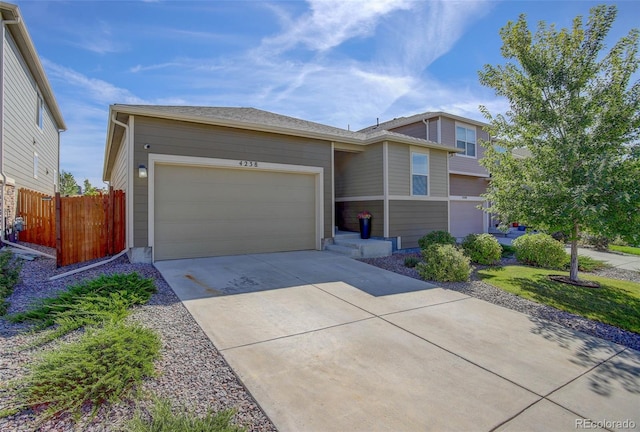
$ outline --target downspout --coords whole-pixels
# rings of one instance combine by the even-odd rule
[[[422,119],[422,121],[425,125],[426,133],[426,140],[430,140],[429,133],[429,119]]]
[[[124,128],[124,138],[128,148],[129,132],[129,125],[124,123],[117,120],[115,114],[112,114],[111,121],[115,124],[120,126]],[[132,162],[130,152],[127,148],[127,195],[130,195],[132,192],[129,187],[130,180],[130,174]],[[132,246],[130,239],[130,233],[131,227],[128,223],[129,218],[127,217],[126,229],[126,233],[125,250]],[[131,210],[127,209],[127,213]]]
[[[0,125],[2,129],[0,133],[0,177],[2,177],[2,186],[0,189],[0,231],[0,243],[4,240],[6,229],[5,200],[5,189],[7,182],[7,177],[4,171],[4,133],[5,129],[4,124],[4,84],[5,76],[4,63],[5,51],[6,29],[6,25],[21,23],[20,17],[14,20],[2,20],[2,42],[0,49]]]

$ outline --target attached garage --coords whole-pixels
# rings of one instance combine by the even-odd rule
[[[455,237],[464,237],[469,234],[486,232],[485,223],[486,214],[481,209],[476,208],[482,202],[478,201],[452,201],[450,203],[450,232]]]
[[[275,164],[261,164],[257,167],[228,166],[239,164],[235,161],[205,160],[206,165],[155,163],[151,179],[154,186],[149,210],[153,215],[153,243],[154,260],[158,260],[315,249],[319,248],[321,233],[321,173],[312,167],[293,167]]]

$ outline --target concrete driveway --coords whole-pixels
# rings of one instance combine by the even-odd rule
[[[330,252],[309,251],[156,262],[159,270],[280,431],[411,431],[574,430],[582,428],[624,429],[624,425],[640,428],[640,352],[636,351],[464,295],[386,271]]]

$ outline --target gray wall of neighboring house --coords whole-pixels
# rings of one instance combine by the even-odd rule
[[[38,87],[10,32],[6,31],[4,45],[4,143],[4,173],[15,180],[17,189],[22,187],[53,195],[57,181],[56,174],[58,169],[59,147],[59,135],[57,127],[48,107],[44,101],[43,124],[42,130],[37,123]],[[37,168],[34,176],[34,153],[37,154]]]
[[[133,167],[143,164],[148,165],[148,153],[253,161],[322,167],[324,171],[324,237],[332,237],[332,191],[331,143],[325,141],[267,133],[178,121],[167,120],[136,116],[134,122],[134,154]],[[148,247],[148,179],[139,179],[136,174],[134,178],[134,247]],[[151,145],[148,150],[144,149],[145,144]]]
[[[368,201],[360,201],[336,202],[336,224],[341,229],[358,232],[359,230],[359,221],[357,217],[358,213],[365,210],[369,211],[372,215],[371,223],[372,225],[371,235],[375,237],[382,237],[384,234],[384,205],[382,200],[372,200]]]
[[[365,151],[357,153],[340,151],[335,151],[335,198],[366,196],[377,196],[383,194],[383,179],[382,175],[383,165],[383,149],[382,144],[374,144],[365,147]]]
[[[110,185],[116,190],[126,190],[127,184],[127,149],[125,141],[125,136],[123,135],[116,157],[112,170],[111,179]]]
[[[467,176],[451,174],[450,179],[450,194],[453,196],[479,196],[486,192],[488,182],[487,178]]]
[[[409,248],[418,247],[418,239],[427,233],[434,230],[448,230],[448,202],[442,201],[392,200],[389,204],[389,235],[393,237],[400,236],[402,248]]]
[[[427,139],[426,136],[426,125],[421,122],[413,123],[392,129],[394,132],[403,134],[423,139]],[[431,127],[435,126],[435,124],[430,125],[430,136],[431,134]]]

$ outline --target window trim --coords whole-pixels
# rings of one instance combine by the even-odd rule
[[[424,148],[419,150],[414,148],[410,152],[410,168],[409,172],[410,176],[410,195],[417,197],[430,197],[430,188],[431,184],[430,179],[430,152]],[[427,174],[414,174],[414,166],[413,159],[414,155],[421,155],[426,157],[427,161]],[[413,179],[414,175],[419,175],[427,178],[427,190],[425,195],[421,194],[414,194],[414,188]]]
[[[44,104],[44,100],[41,94],[39,93],[37,94],[36,117],[36,125],[40,130],[44,130],[44,113],[45,109]]]
[[[37,151],[34,151],[33,154],[33,177],[34,179],[38,179],[39,158]]]
[[[471,156],[467,154],[467,147],[468,143],[465,136],[465,153],[456,153],[456,157],[457,156],[474,159],[478,159],[478,137],[479,135],[477,126],[472,125],[465,123],[459,122],[455,122],[455,137],[454,148],[459,149],[457,145],[458,139],[458,133],[457,128],[460,127],[467,129],[471,129],[474,130],[476,138],[474,143],[475,149],[475,155]]]

